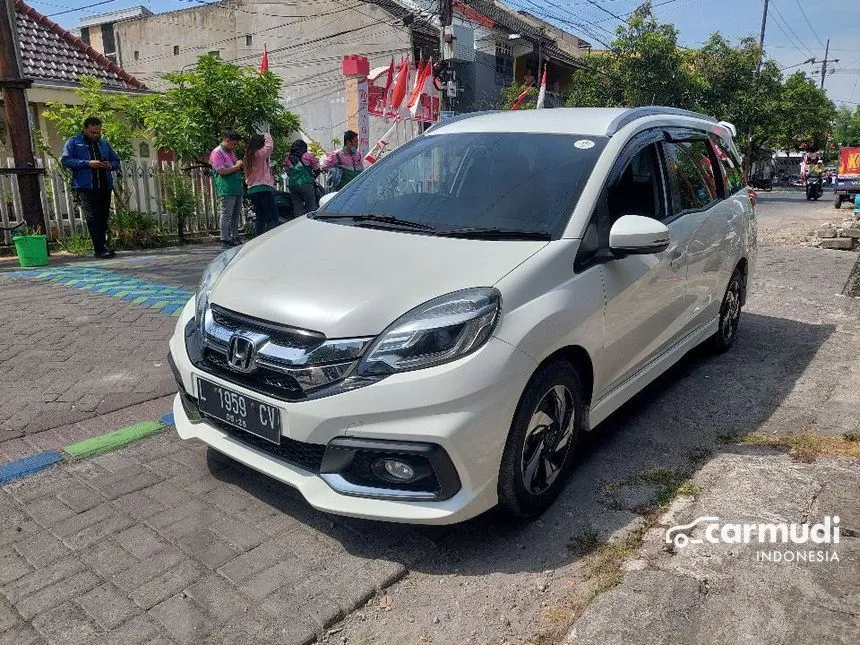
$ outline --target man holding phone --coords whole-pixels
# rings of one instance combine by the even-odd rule
[[[108,142],[101,137],[102,121],[96,117],[89,117],[84,121],[82,132],[68,140],[65,144],[60,163],[72,172],[71,186],[81,206],[93,244],[95,257],[105,259],[115,257],[115,252],[107,247],[107,237],[110,206],[113,184],[113,172],[120,169],[120,160]]]

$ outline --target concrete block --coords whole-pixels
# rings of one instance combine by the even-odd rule
[[[827,249],[850,250],[853,248],[854,242],[854,238],[835,238],[833,239],[823,239],[820,244],[821,248]]]
[[[860,228],[854,227],[849,228],[844,228],[842,234],[843,237],[856,239],[860,238]]]
[[[126,593],[120,590],[110,582],[97,587],[77,599],[84,611],[106,629],[113,629],[141,612],[128,597]]]
[[[823,239],[828,238],[832,238],[836,237],[836,230],[832,228],[824,227],[817,230],[817,237]]]

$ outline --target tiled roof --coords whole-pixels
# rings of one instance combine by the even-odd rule
[[[97,77],[106,89],[121,90],[146,90],[144,84],[77,37],[20,0],[15,0],[16,22],[24,77],[31,80],[63,85],[75,85],[81,76],[87,75]]]

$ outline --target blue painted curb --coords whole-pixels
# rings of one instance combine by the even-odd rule
[[[62,456],[59,452],[53,451],[49,451],[22,458],[0,467],[0,484],[4,484],[44,469],[62,461]]]
[[[166,414],[160,418],[160,422],[164,425],[175,425],[173,412]]]

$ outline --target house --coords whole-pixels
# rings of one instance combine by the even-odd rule
[[[86,75],[98,78],[107,92],[140,93],[148,91],[143,82],[129,74],[104,55],[21,0],[14,0],[15,20],[23,78],[33,82],[27,91],[31,131],[39,131],[54,157],[60,156],[64,143],[53,123],[44,118],[46,103],[56,102],[68,105],[80,104],[80,99],[75,93],[79,78]],[[71,232],[75,225],[75,211],[72,198],[64,176],[56,170],[49,170],[43,182],[43,206],[53,235],[60,235]],[[10,223],[22,221],[13,176],[0,174],[0,226],[8,227]],[[0,165],[12,165],[8,126],[0,110]],[[148,158],[150,151],[146,142],[136,142],[137,154]],[[53,168],[53,159],[41,159],[46,167]],[[83,224],[77,219],[78,230],[82,230]],[[1,239],[9,240],[8,232]]]
[[[86,75],[98,78],[103,84],[104,90],[127,93],[142,93],[147,89],[143,82],[126,72],[115,63],[71,33],[20,0],[14,0],[15,14],[23,76],[32,81],[32,86],[26,91],[30,110],[31,127],[40,131],[54,154],[59,154],[64,143],[53,124],[44,118],[45,103],[53,101],[69,105],[79,104],[80,100],[74,93],[79,78]],[[0,147],[8,149],[7,126],[0,112]]]
[[[302,3],[273,0],[263,3],[246,0],[223,0],[156,14],[136,9],[121,20],[116,13],[90,17],[81,23],[95,47],[96,35],[111,34],[118,63],[155,90],[165,87],[162,74],[191,68],[201,54],[214,53],[224,59],[257,67],[266,46],[270,70],[284,80],[281,97],[285,106],[300,117],[304,131],[324,145],[341,136],[348,119],[341,63],[344,56],[355,54],[368,57],[371,69],[388,65],[391,59],[440,58],[438,2],[434,0],[318,0]],[[451,61],[457,94],[449,99],[448,108],[457,111],[497,108],[501,91],[531,68],[536,75],[538,57],[543,55],[553,78],[563,84],[577,64],[579,50],[569,44],[580,41],[573,35],[560,36],[556,27],[541,25],[494,0],[455,0],[455,60]],[[371,119],[371,141],[379,137],[387,126],[379,120]]]

